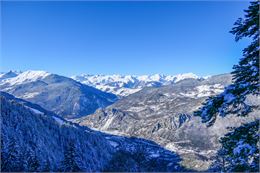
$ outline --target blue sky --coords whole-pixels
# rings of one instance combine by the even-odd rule
[[[249,2],[223,1],[213,2],[201,1],[195,2],[189,1],[183,2],[177,1],[167,2],[71,2],[2,2],[2,20],[1,71],[18,70],[45,70],[50,72],[69,76],[82,73],[95,74],[153,74],[157,73],[164,74],[174,74],[192,72],[201,75],[209,75],[229,72],[242,55],[242,49],[247,45],[249,40],[245,40],[238,43],[234,41],[234,36],[229,33],[236,19],[243,16],[243,9],[247,8]]]

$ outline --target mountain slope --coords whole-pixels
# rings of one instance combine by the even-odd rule
[[[62,166],[61,164],[64,158],[65,149],[70,141],[75,145],[77,154],[84,160],[90,160],[90,163],[79,161],[81,171],[82,170],[93,171],[97,171],[103,168],[105,165],[112,157],[113,149],[105,139],[101,135],[89,133],[85,133],[82,128],[66,121],[56,115],[45,110],[37,105],[15,98],[8,94],[1,92],[1,155],[4,159],[1,165],[3,170],[7,169],[11,167],[12,171],[29,171],[44,170],[47,165],[50,170],[57,171],[62,170]],[[37,161],[37,169],[35,163],[30,160],[30,159]]]
[[[87,75],[83,74],[78,76],[73,76],[72,78],[84,84],[95,87],[96,88],[106,92],[112,93],[119,96],[127,96],[141,90],[142,89],[146,87],[157,87],[161,86],[178,82],[185,79],[203,79],[201,78],[200,78],[196,75],[192,73],[188,73],[184,74],[181,74],[173,76],[174,75],[161,75],[157,74],[153,75],[143,75],[139,76],[133,75]]]
[[[69,78],[46,72],[42,71],[26,71],[14,77],[1,80],[0,83],[0,90],[7,92],[16,96],[17,97],[22,98],[34,103],[38,104],[48,110],[54,111],[56,113],[64,117],[69,118],[80,117],[80,116],[93,113],[96,109],[105,107],[111,104],[118,99],[116,96],[112,94],[103,92],[99,90],[80,83],[73,80]]]
[[[22,171],[31,172],[38,171],[42,172],[57,171],[79,171],[90,172],[113,171],[143,171],[171,171],[183,171],[184,169],[179,164],[180,158],[174,153],[164,149],[155,143],[144,139],[123,137],[106,134],[92,130],[86,127],[82,127],[67,121],[57,115],[42,108],[40,106],[21,99],[18,99],[6,93],[0,92],[1,110],[1,171]]]
[[[239,119],[232,121],[227,119],[223,120],[221,119],[217,125],[211,129],[207,128],[205,124],[201,123],[199,118],[192,116],[193,112],[203,103],[208,96],[214,95],[223,91],[224,87],[228,85],[231,81],[231,75],[220,75],[211,77],[205,80],[187,79],[172,85],[165,86],[154,88],[146,88],[140,91],[122,99],[103,110],[97,110],[95,114],[83,117],[74,122],[104,131],[109,133],[140,137],[154,141],[169,149],[178,153],[183,159],[182,164],[190,168],[200,170],[205,170],[207,169],[216,150],[219,145],[217,141],[218,137],[226,132],[225,127],[233,123],[238,124],[244,121]]]

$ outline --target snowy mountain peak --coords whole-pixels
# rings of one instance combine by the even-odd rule
[[[179,74],[174,77],[176,78],[175,81],[176,82],[186,79],[198,79],[199,78],[196,74],[192,73],[186,73],[182,74]]]
[[[87,86],[80,83],[70,78],[43,71],[26,71],[13,78],[9,78],[4,80],[0,80],[0,90],[14,95],[19,98],[25,99],[34,103],[38,104],[44,108],[53,111],[58,114],[62,116],[72,118],[81,116],[93,113],[96,109],[105,107],[115,102],[117,98],[114,94],[106,93],[92,87]]]
[[[9,78],[15,77],[20,73],[15,71],[10,70],[9,72],[5,73],[1,73],[0,76],[0,80],[6,79]]]
[[[48,76],[49,74],[50,76],[50,73],[43,71],[36,71],[28,70],[30,71],[26,71],[19,74],[14,77],[10,77],[2,80],[1,83],[7,83],[11,85],[15,85],[24,83],[29,82],[35,81],[39,79],[42,79]]]
[[[72,76],[73,79],[78,81],[84,84],[92,86],[106,92],[109,92],[115,94],[119,96],[126,96],[130,94],[134,93],[140,90],[145,87],[155,87],[169,84],[178,82],[182,80],[190,78],[192,79],[196,79],[200,78],[196,75],[192,73],[184,73],[186,74],[172,75],[164,75],[160,74],[148,75],[120,75],[116,74],[112,75],[94,75],[84,74],[77,76]]]

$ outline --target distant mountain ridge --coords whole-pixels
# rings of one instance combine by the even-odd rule
[[[56,113],[61,115],[66,118],[76,118],[93,113],[99,108],[103,108],[115,102],[120,97],[127,96],[137,92],[147,87],[158,87],[175,84],[176,83],[187,80],[202,81],[207,79],[209,77],[199,77],[193,73],[189,73],[176,75],[144,75],[140,76],[132,75],[83,75],[70,78],[54,74],[44,71],[34,71],[30,70],[24,72],[12,71],[5,73],[0,73],[0,91],[5,91],[18,97],[40,105],[46,109],[53,111]],[[218,92],[223,90],[223,85],[213,85],[211,86],[202,86],[197,88],[198,92],[192,93],[185,93],[185,95],[189,95],[194,97],[209,96],[213,92]]]
[[[191,73],[183,73],[185,74],[171,75],[156,74],[152,75],[121,75],[117,74],[113,75],[93,75],[85,74],[72,76],[71,78],[83,84],[93,87],[102,91],[114,94],[120,97],[124,97],[139,91],[146,87],[158,87],[175,83],[187,79],[195,79],[202,80],[208,78],[208,76],[204,77],[200,77],[195,74]],[[47,72],[43,71],[34,71],[30,70],[25,72],[17,71],[10,71],[5,73],[3,72],[0,73],[0,83],[8,83],[11,85],[15,85],[35,81],[42,78],[46,77],[51,74]]]
[[[70,78],[58,75],[43,71],[26,71],[21,73],[9,72],[1,75],[5,78],[0,79],[0,90],[11,94],[15,96],[37,104],[48,110],[52,111],[66,118],[74,118],[93,113],[96,109],[105,107],[113,103],[117,100],[117,96],[113,94],[104,92],[97,89],[93,87],[82,84]]]
[[[134,75],[91,75],[85,74],[73,76],[71,78],[84,84],[95,87],[96,88],[106,92],[112,93],[119,96],[127,96],[141,90],[142,89],[146,87],[157,87],[172,84],[187,79],[199,79],[197,80],[208,78],[206,77],[200,77],[192,73],[183,73],[185,74],[171,75],[162,75],[158,74],[152,75],[138,75],[140,76]]]

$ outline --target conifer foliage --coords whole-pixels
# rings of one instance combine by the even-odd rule
[[[63,171],[66,172],[80,172],[82,171],[79,166],[78,164],[79,157],[76,152],[76,148],[74,143],[71,141],[70,140],[65,148],[64,155],[64,160],[62,164],[63,168]]]
[[[230,32],[235,35],[236,42],[245,37],[252,38],[252,42],[248,47],[243,50],[243,56],[240,60],[238,64],[233,67],[234,71],[232,72],[233,76],[233,84],[226,88],[223,93],[214,97],[209,98],[204,105],[199,111],[195,112],[195,115],[201,116],[202,120],[210,126],[214,123],[218,115],[225,116],[231,113],[236,114],[239,116],[244,116],[256,108],[256,107],[249,105],[245,102],[246,97],[250,94],[255,95],[259,95],[260,92],[259,87],[260,87],[259,80],[259,1],[255,1],[250,3],[250,5],[246,11],[245,9],[245,15],[244,19],[240,18],[235,22],[234,26]]]
[[[11,137],[8,141],[7,146],[1,145],[1,170],[7,172],[12,172],[10,171],[18,172],[23,170],[23,165],[20,159],[21,155],[19,151],[19,146],[18,146],[15,138]]]
[[[259,124],[257,121],[253,121],[255,122],[248,123],[238,128],[234,129],[234,131],[230,132],[223,137],[221,139],[222,149],[218,152],[219,154],[218,158],[219,157],[222,161],[223,164],[224,162],[223,169],[224,171],[241,172],[243,171],[258,172],[259,168],[259,140],[258,142],[259,136],[258,130],[259,128]]]
[[[259,105],[251,105],[246,102],[246,98],[250,95],[258,97],[260,93],[259,89],[260,85],[259,76],[259,1],[252,1],[247,10],[244,10],[245,14],[244,19],[240,18],[235,22],[234,26],[230,32],[235,35],[235,40],[238,41],[243,38],[247,37],[252,39],[251,44],[243,50],[243,58],[240,59],[238,65],[234,65],[232,75],[233,73],[233,84],[227,87],[224,92],[214,97],[209,98],[199,110],[195,112],[195,115],[201,117],[203,122],[209,126],[213,125],[219,115],[223,117],[229,114],[234,114],[238,116],[248,116],[250,112],[259,109]],[[216,161],[213,165],[213,170],[220,171],[236,172],[249,171],[259,172],[259,120],[256,120],[252,122],[244,124],[237,128],[233,128],[230,132],[220,139],[222,146],[218,153]]]

